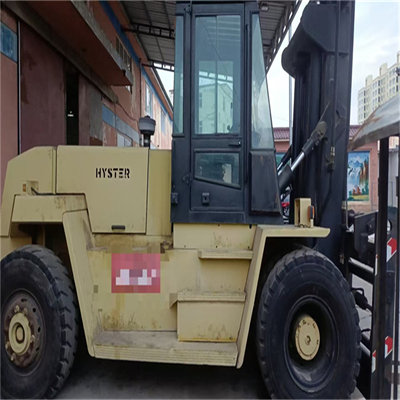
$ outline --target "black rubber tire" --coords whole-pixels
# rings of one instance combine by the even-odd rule
[[[1,293],[2,315],[1,322],[2,326],[1,335],[1,391],[2,397],[11,398],[53,398],[61,388],[69,374],[75,357],[78,330],[77,319],[78,314],[75,290],[67,270],[61,263],[60,259],[50,250],[41,246],[33,245],[27,245],[11,253],[1,261]],[[4,306],[9,298],[15,293],[22,290],[32,295],[40,306],[44,322],[45,340],[39,358],[28,372],[16,367],[11,361],[5,350],[4,315]]]
[[[256,341],[259,363],[264,381],[271,398],[349,398],[356,386],[356,380],[360,367],[359,360],[361,356],[359,318],[354,299],[348,284],[336,266],[327,258],[316,251],[305,249],[291,252],[281,259],[275,266],[264,285],[258,308]],[[296,310],[300,313],[303,307],[308,307],[316,313],[321,322],[320,348],[312,361],[297,360],[293,358],[293,341],[291,319],[295,317]],[[311,369],[314,375],[304,378]]]

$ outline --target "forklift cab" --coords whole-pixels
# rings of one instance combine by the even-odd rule
[[[246,1],[209,4],[205,1],[178,2],[176,10],[175,71],[174,94],[174,112],[172,156],[171,222],[206,223],[283,224],[278,185],[272,125],[264,60],[258,4],[256,0]]]

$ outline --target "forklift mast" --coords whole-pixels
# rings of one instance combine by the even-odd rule
[[[283,67],[295,80],[293,141],[292,142],[292,159],[297,158],[311,133],[320,121],[324,121],[327,126],[326,132],[318,147],[302,162],[294,173],[293,188],[291,195],[291,204],[293,208],[294,198],[309,197],[315,208],[316,225],[330,228],[330,237],[318,241],[308,240],[305,244],[311,247],[317,245],[317,249],[339,266],[342,260],[343,248],[342,244],[344,220],[343,206],[347,198],[347,149],[349,132],[354,23],[354,1],[326,1],[322,2],[310,2],[304,10],[300,23],[290,43],[283,53],[282,60]],[[293,212],[291,212],[291,222],[293,222]]]

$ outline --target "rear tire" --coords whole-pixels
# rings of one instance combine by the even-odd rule
[[[347,282],[334,264],[320,253],[310,250],[297,250],[287,255],[277,263],[271,272],[263,288],[258,310],[257,331],[257,351],[262,375],[271,398],[349,398],[355,388],[360,366],[359,359],[361,355],[359,319],[353,296]]]
[[[1,261],[1,302],[2,306],[1,321],[1,397],[14,398],[51,398],[55,396],[67,378],[73,363],[77,344],[77,303],[74,289],[67,270],[53,252],[41,246],[29,245],[14,251]]]

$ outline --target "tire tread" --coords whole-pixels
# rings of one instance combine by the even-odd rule
[[[11,253],[2,260],[2,265],[12,260],[27,258],[36,263],[45,275],[51,285],[52,289],[57,301],[58,312],[60,316],[61,342],[60,354],[58,360],[54,379],[45,392],[45,398],[52,398],[56,395],[63,385],[69,374],[73,363],[77,347],[78,327],[77,323],[78,317],[78,303],[74,286],[69,276],[68,271],[59,258],[49,249],[45,247],[37,245],[26,245]]]
[[[356,386],[356,382],[360,369],[361,345],[361,331],[359,325],[359,318],[353,294],[351,293],[349,285],[337,267],[325,256],[315,250],[304,248],[287,254],[279,260],[269,275],[266,281],[261,295],[258,315],[258,319],[261,329],[266,330],[266,317],[270,311],[268,306],[280,283],[288,273],[305,262],[315,261],[316,258],[320,259],[323,265],[331,274],[333,279],[347,292],[346,299],[350,307],[354,310],[353,315],[353,322],[355,327],[357,347],[356,350],[357,358],[351,367],[352,380],[350,385],[346,394],[346,399],[350,397]],[[265,342],[259,338],[264,335],[257,334],[257,340],[259,348],[264,350],[258,352],[262,375],[264,379],[268,392],[272,399],[280,397],[275,391],[271,379],[268,375],[266,366],[267,362],[266,357],[267,352],[265,348]]]

